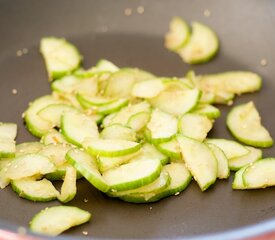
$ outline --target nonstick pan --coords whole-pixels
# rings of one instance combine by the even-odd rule
[[[89,68],[101,58],[109,59],[119,66],[139,67],[161,76],[183,76],[188,70],[193,69],[199,74],[221,72],[229,70],[246,70],[255,72],[263,76],[263,87],[259,93],[244,95],[236,98],[235,104],[253,100],[260,112],[264,124],[275,139],[275,78],[275,1],[269,0],[258,1],[254,0],[233,1],[219,0],[181,0],[135,1],[58,0],[0,0],[0,122],[17,122],[19,129],[17,142],[36,140],[25,129],[21,115],[31,101],[39,96],[50,93],[50,89],[44,64],[38,50],[40,39],[45,36],[65,37],[76,45],[84,56],[84,67]],[[208,239],[236,239],[254,236],[275,230],[275,192],[273,188],[247,191],[233,191],[231,187],[233,173],[229,180],[221,180],[203,194],[194,181],[190,185],[182,194],[150,204],[132,204],[109,198],[95,189],[85,180],[79,180],[77,197],[67,205],[78,206],[93,213],[93,218],[91,222],[67,231],[60,239],[86,239],[161,238],[189,239],[189,237],[204,236]],[[220,38],[221,46],[218,56],[209,63],[193,66],[185,65],[177,55],[170,52],[163,47],[163,37],[168,28],[169,21],[174,16],[182,16],[189,22],[194,20],[202,22],[212,27]],[[57,201],[46,203],[34,203],[20,198],[8,187],[0,192],[0,228],[16,231],[19,226],[27,227],[32,216],[45,207],[60,205]],[[225,126],[225,118],[230,107],[221,106],[222,116],[217,121],[210,136],[232,138]],[[264,150],[264,156],[275,156],[275,147]],[[261,65],[262,58],[266,60],[267,64]],[[18,94],[12,94],[12,89],[16,89]],[[88,236],[83,236],[83,231],[88,231]],[[85,197],[89,202],[83,202]]]

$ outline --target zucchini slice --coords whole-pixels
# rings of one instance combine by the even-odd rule
[[[11,140],[4,139],[0,139],[0,161],[2,157],[3,158],[13,158],[15,155],[16,150],[15,141]]]
[[[252,147],[247,146],[249,153],[240,157],[233,158],[228,161],[229,166],[230,170],[236,171],[245,166],[262,158],[262,151],[263,150]]]
[[[60,234],[66,230],[72,227],[88,222],[91,218],[91,214],[88,212],[80,209],[76,207],[68,206],[56,206],[48,208],[41,211],[33,217],[30,223],[30,227],[31,231],[37,233],[52,236],[56,236]]]
[[[211,150],[215,157],[217,161],[218,166],[218,170],[217,177],[220,179],[227,179],[229,177],[230,173],[229,164],[228,165],[228,160],[224,153],[220,148],[213,144],[207,144],[208,146]]]
[[[262,80],[259,75],[252,72],[238,71],[230,71],[226,72],[214,74],[198,76],[199,80],[199,88],[205,91],[213,92],[216,95],[220,95],[221,92],[225,92],[239,95],[245,93],[254,92],[260,90],[262,84]]]
[[[45,202],[55,200],[59,194],[59,193],[55,188],[51,182],[46,179],[38,180],[32,177],[27,177],[29,178],[24,178],[16,180],[12,180],[11,183],[12,189],[21,197],[32,201],[39,202]]]
[[[68,143],[65,138],[60,132],[55,129],[50,129],[52,130],[49,130],[46,134],[42,136],[41,141],[44,145],[55,144],[59,144],[61,143],[68,144]]]
[[[104,178],[110,187],[110,191],[123,191],[127,190],[134,189],[144,186],[151,183],[159,177],[161,170],[162,166],[159,161],[155,160],[142,160],[130,162],[113,169],[104,172],[103,175]]]
[[[133,87],[131,93],[133,97],[146,98],[144,99],[156,97],[158,95],[165,89],[165,78],[155,78],[153,79],[136,83]]]
[[[218,166],[217,161],[211,150],[209,149],[207,145],[197,140],[192,139],[181,135],[180,134],[177,138],[185,164],[197,182],[201,190],[204,191],[212,185],[216,181],[218,170]]]
[[[184,114],[194,109],[200,99],[201,93],[198,89],[186,90],[168,89],[163,91],[158,95],[159,96],[150,99],[149,101],[153,107],[157,108],[164,112],[168,113],[175,116],[179,116]]]
[[[60,101],[55,99],[51,96],[50,95],[46,95],[37,99],[33,102],[30,105],[26,111],[25,114],[24,118],[28,129],[34,136],[41,137],[45,134],[51,129],[53,128],[53,126],[49,121],[45,120],[38,115],[38,112],[47,106],[51,104],[61,103],[60,102]]]
[[[184,62],[191,64],[196,64],[206,62],[213,58],[217,53],[219,48],[219,41],[217,36],[213,30],[209,27],[201,23],[197,22],[193,22],[192,25],[192,33],[190,39],[187,44],[176,52],[180,55]]]
[[[81,147],[84,140],[89,137],[92,138],[98,138],[99,134],[97,125],[94,120],[90,117],[84,114],[75,112],[66,112],[61,118],[61,127],[62,133],[68,142]]]
[[[122,156],[136,152],[142,147],[141,143],[134,142],[132,141],[123,140],[115,139],[117,140],[111,139],[101,139],[87,138],[83,143],[83,145],[90,154],[95,156],[116,157]]]
[[[145,128],[145,127],[150,120],[151,116],[152,115],[148,112],[140,112],[131,116],[128,120],[127,125],[135,131],[138,132]]]
[[[165,189],[148,193],[133,194],[129,195],[121,196],[120,199],[121,199],[128,202],[138,203],[142,203],[155,202],[160,200],[163,198],[173,195],[177,195],[181,192],[184,191],[191,181],[192,177],[190,173],[183,163],[170,163],[172,164],[165,165],[163,168],[163,172],[167,172],[169,174],[170,178],[170,183]]]
[[[228,159],[229,160],[233,158],[240,157],[245,155],[249,153],[249,149],[242,145],[232,140],[222,139],[209,139],[209,138],[204,141],[208,144],[209,143],[210,143],[215,145],[219,147],[224,153]]]
[[[76,188],[77,172],[75,168],[71,166],[68,166],[66,170],[66,172],[63,183],[62,185],[60,194],[58,194],[58,200],[62,202],[62,203],[66,203],[70,201],[75,197],[77,190]]]
[[[0,139],[6,139],[4,140],[14,141],[16,137],[17,133],[17,125],[14,123],[4,123],[0,122]]]
[[[107,192],[108,196],[115,197],[121,197],[125,198],[128,195],[144,194],[148,194],[162,191],[163,190],[170,184],[171,179],[169,175],[166,171],[162,171],[160,175],[156,180],[149,184],[135,189],[123,191]]]
[[[264,158],[253,163],[247,167],[243,173],[243,180],[244,186],[248,189],[266,188],[267,187],[275,186],[275,158]]]
[[[195,107],[196,108],[192,110],[191,113],[199,114],[207,116],[210,119],[214,119],[219,118],[221,114],[219,109],[214,106],[207,104],[199,104]]]
[[[52,90],[58,92],[58,93],[69,94],[83,94],[89,96],[95,96],[98,92],[98,81],[96,77],[82,78],[80,78],[74,75],[67,75],[69,76],[64,76],[64,77],[53,82],[51,85]]]
[[[50,81],[61,77],[70,73],[76,69],[80,64],[82,60],[82,57],[75,46],[70,43],[62,38],[46,37],[41,39],[40,46],[40,51],[42,54],[45,61],[48,74]]]
[[[66,158],[69,163],[74,167],[78,170],[77,171],[81,173],[83,177],[87,179],[93,186],[103,192],[107,192],[109,190],[109,186],[101,175],[98,169],[98,167],[95,158],[90,155],[84,151],[82,151],[78,149],[72,149],[66,154]]]
[[[136,135],[135,131],[131,128],[120,124],[113,124],[103,129],[100,134],[101,138],[106,139],[118,139],[132,141],[136,141]]]
[[[189,41],[190,35],[190,31],[188,25],[182,18],[178,17],[173,17],[171,21],[170,22],[169,31],[165,36],[165,47],[169,49],[170,50],[175,51],[185,46],[185,44]]]
[[[177,119],[173,116],[169,114],[156,109],[152,112],[151,118],[148,124],[147,125],[147,130],[148,135],[145,137],[149,138],[148,140],[152,142],[157,143],[168,141],[174,137],[177,132]]]
[[[38,112],[38,116],[49,122],[50,122],[53,127],[59,127],[60,129],[61,121],[61,116],[63,115],[67,112],[77,112],[79,111],[75,108],[69,105],[65,104],[51,104],[42,109]]]
[[[38,142],[27,142],[23,143],[16,145],[16,157],[18,157],[27,154],[35,154],[39,152],[43,149],[44,145],[42,143]]]
[[[235,174],[234,179],[232,183],[232,189],[238,190],[242,190],[247,188],[244,185],[243,178],[243,174],[247,167],[247,165],[243,167],[238,170]]]
[[[240,141],[246,144],[256,147],[271,147],[273,144],[273,140],[266,128],[262,125],[260,116],[253,102],[248,102],[248,103],[237,106],[232,109],[229,113],[227,117],[227,126],[234,137],[235,137]]]
[[[167,156],[171,158],[178,159],[182,158],[181,157],[180,148],[177,140],[175,139],[177,138],[174,138],[170,140],[170,141],[158,144],[157,147],[159,150],[161,152]]]
[[[200,141],[203,141],[207,136],[208,132],[212,129],[213,125],[213,122],[205,116],[199,114],[189,113],[188,114],[184,114],[179,120],[178,124],[179,132],[184,135],[188,137],[196,139]]]
[[[0,187],[3,188],[7,186],[9,184],[10,180],[15,180],[41,174],[46,174],[54,171],[56,169],[55,168],[54,164],[50,162],[50,160],[46,157],[42,155],[38,154],[27,154],[15,158],[11,162],[6,168],[1,169],[0,174]]]

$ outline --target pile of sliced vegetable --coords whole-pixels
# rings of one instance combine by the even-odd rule
[[[15,192],[21,197],[29,200],[46,202],[57,199],[62,203],[66,203],[73,199],[77,192],[77,179],[84,177],[88,181],[97,189],[111,197],[119,198],[126,202],[142,203],[155,202],[172,195],[177,195],[185,189],[194,178],[202,191],[207,190],[218,179],[228,179],[231,170],[236,172],[232,189],[244,189],[261,188],[275,185],[275,158],[262,158],[262,151],[255,147],[270,147],[273,143],[271,136],[261,123],[260,115],[253,102],[233,107],[227,117],[227,125],[232,135],[240,142],[224,139],[211,139],[207,137],[220,113],[219,109],[212,104],[226,104],[231,105],[235,95],[258,91],[261,87],[261,79],[256,73],[239,71],[197,76],[194,72],[188,72],[185,77],[159,77],[138,68],[120,68],[107,60],[101,60],[94,66],[87,70],[80,68],[82,58],[75,46],[63,39],[48,37],[41,40],[41,52],[45,60],[51,83],[52,93],[34,100],[24,112],[24,121],[29,132],[42,140],[35,142],[27,142],[15,145],[16,125],[12,123],[0,123],[0,187],[4,188],[10,184]],[[208,37],[214,35],[209,29],[198,23],[194,23],[191,38],[187,25],[180,18],[174,18],[171,24],[172,32],[167,37],[167,47],[176,51],[181,50],[183,58],[190,63],[201,61],[205,55],[194,55],[194,45],[208,48],[199,50],[213,56],[214,49],[209,49]],[[34,217],[30,225],[32,231],[45,234],[56,235],[71,227],[89,221],[91,214],[75,207],[59,206],[44,210]],[[58,180],[63,181],[61,189],[57,191],[52,182]]]

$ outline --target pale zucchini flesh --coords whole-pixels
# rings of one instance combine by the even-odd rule
[[[91,219],[91,214],[88,212],[83,210],[76,207],[68,206],[56,206],[54,207],[46,208],[41,211],[33,217],[30,223],[30,227],[31,231],[40,234],[52,236],[56,236],[60,234],[70,228],[87,222]]]
[[[95,159],[87,153],[83,151],[76,149],[72,149],[66,154],[66,158],[68,162],[78,170],[82,175],[85,178],[96,188],[103,192],[105,192],[109,191],[110,187],[100,173]]]
[[[205,116],[197,114],[191,113],[187,113],[189,114],[184,114],[179,120],[178,126],[179,128],[179,132],[184,135],[188,137],[196,139],[200,141],[203,141],[206,137],[208,133],[212,128],[213,126],[213,122]]]
[[[110,187],[111,191],[120,191],[133,189],[141,187],[145,185],[149,184],[159,177],[161,170],[161,166],[162,166],[160,162],[156,160],[152,160],[148,159],[149,160],[142,160],[130,162],[113,169],[107,171],[103,173],[103,177]]]
[[[248,103],[236,106],[232,108],[227,117],[227,126],[234,137],[240,141],[246,144],[256,147],[271,147],[273,144],[273,140],[268,131],[261,123],[261,118],[253,102],[248,102]]]
[[[187,167],[197,182],[201,190],[204,191],[212,185],[216,181],[218,170],[217,160],[211,151],[206,144],[200,142],[200,141],[196,140],[183,136],[178,136],[177,139],[179,143],[182,155],[185,163]]]
[[[11,183],[12,189],[21,197],[32,201],[39,202],[45,202],[55,200],[59,194],[59,193],[55,188],[51,182],[46,179],[36,180],[35,178],[29,177],[28,178],[24,178],[16,180],[12,180]]]

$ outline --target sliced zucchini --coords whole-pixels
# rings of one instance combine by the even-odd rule
[[[220,117],[221,114],[219,109],[211,105],[207,104],[199,104],[190,112],[192,113],[204,115],[211,119],[215,119]]]
[[[46,179],[38,180],[32,177],[27,177],[29,178],[24,178],[16,180],[12,180],[11,183],[12,189],[21,197],[32,201],[43,202],[51,201],[56,199],[59,194],[59,193],[55,188],[51,182]]]
[[[247,188],[244,185],[243,178],[243,174],[246,169],[248,165],[247,165],[243,167],[238,170],[235,174],[234,179],[232,183],[232,189],[238,190],[242,190]]]
[[[60,127],[61,123],[61,116],[63,115],[67,112],[77,112],[79,111],[75,108],[69,105],[65,104],[51,104],[42,109],[38,112],[38,116],[47,121],[50,122],[53,127]]]
[[[224,153],[228,159],[229,160],[233,158],[240,157],[245,155],[249,153],[249,149],[242,145],[232,140],[222,139],[209,139],[209,138],[204,141],[208,144],[209,143],[210,143],[215,145],[219,147]]]
[[[191,64],[196,64],[206,62],[213,58],[217,53],[219,48],[219,41],[217,36],[213,30],[209,27],[205,25],[198,22],[193,22],[192,25],[192,33],[190,39],[187,44],[180,49],[177,50],[177,53],[180,55],[184,62]]]
[[[42,155],[38,154],[27,154],[15,158],[7,167],[8,168],[1,169],[0,174],[0,187],[3,188],[8,185],[10,180],[15,180],[32,176],[40,174],[46,174],[54,171],[56,169],[55,168],[54,164],[50,162],[50,160],[46,157]]]
[[[109,139],[101,139],[87,138],[83,143],[83,145],[90,154],[95,156],[116,157],[122,156],[133,153],[137,151],[141,148],[141,143],[134,142],[132,141],[123,140],[115,139],[117,140]]]
[[[51,85],[52,90],[58,92],[58,93],[73,94],[84,94],[88,96],[95,96],[98,92],[98,81],[96,77],[81,78],[74,75],[67,75],[69,76],[64,76],[64,77],[53,82]]]
[[[112,103],[97,107],[91,106],[85,105],[83,105],[88,103],[84,102],[86,103],[81,102],[83,100],[79,99],[77,100],[79,100],[81,105],[85,108],[90,108],[91,110],[92,111],[97,114],[101,114],[104,115],[109,114],[113,112],[115,112],[119,110],[127,105],[129,101],[130,100],[122,98],[117,100],[113,102]]]
[[[194,109],[200,99],[201,93],[198,89],[187,90],[167,89],[166,90],[161,92],[158,96],[150,99],[149,101],[153,107],[157,108],[164,112],[177,116],[183,115],[184,114]]]
[[[33,154],[37,153],[42,150],[42,149],[44,146],[42,143],[38,142],[26,142],[24,143],[23,143],[16,145],[16,157],[18,157],[27,154]]]
[[[227,126],[234,137],[236,137],[239,141],[252,146],[257,147],[271,147],[273,144],[273,140],[266,128],[262,125],[260,116],[253,102],[248,102],[248,103],[236,106],[237,107],[232,108],[227,117]]]
[[[173,195],[177,195],[181,192],[186,189],[186,188],[192,180],[192,176],[183,163],[170,163],[172,164],[165,165],[163,168],[163,172],[167,172],[171,178],[170,183],[166,188],[162,190],[144,194],[140,193],[141,194],[133,194],[120,197],[120,199],[121,199],[128,202],[138,203],[142,203],[155,202],[160,200],[163,198]]]
[[[68,206],[56,206],[48,208],[41,211],[33,217],[30,223],[30,227],[31,231],[37,233],[52,236],[56,236],[60,234],[66,230],[72,227],[88,222],[91,218],[91,214],[88,212],[80,209],[76,207]]]
[[[98,169],[95,159],[87,153],[83,151],[76,149],[72,149],[66,154],[66,158],[68,162],[78,170],[82,175],[84,177],[96,188],[103,192],[107,192],[110,189],[104,178],[101,175]]]
[[[146,112],[150,113],[151,109],[150,110],[150,105],[148,102],[144,101],[141,102],[136,104],[130,104],[126,107],[122,108],[119,112],[115,114],[110,116],[110,118],[107,116],[103,123],[104,127],[105,127],[111,124],[118,123],[125,125],[127,125],[128,121],[130,121],[130,118],[137,114],[142,112]]]
[[[184,114],[179,120],[178,124],[179,132],[184,135],[188,137],[196,139],[200,141],[203,141],[206,137],[208,133],[212,128],[213,127],[213,123],[210,119],[205,116],[199,114],[189,113],[188,114]]]
[[[240,94],[252,92],[260,90],[262,83],[261,77],[260,76],[256,74],[251,72],[237,71],[230,71],[232,72],[227,72],[215,74],[205,75],[200,76],[199,87],[200,89],[212,92],[216,94],[220,95],[221,92],[226,92],[228,93],[240,95]]]
[[[44,135],[42,136],[41,141],[42,143],[46,145],[53,144],[59,144],[61,143],[68,144],[68,143],[65,138],[60,132],[55,129],[52,129]]]
[[[144,143],[138,154],[131,159],[131,161],[148,160],[148,159],[160,161],[159,162],[163,165],[167,164],[169,160],[167,156],[160,152],[154,145],[148,143]]]
[[[158,144],[157,147],[159,150],[160,151],[167,156],[174,159],[180,159],[181,157],[180,148],[177,140],[175,139],[177,138],[174,138],[170,140],[170,141]]]
[[[249,153],[240,157],[233,158],[228,161],[229,166],[230,170],[236,171],[245,166],[262,158],[262,150],[254,148],[255,147],[247,147],[249,151]]]
[[[4,139],[0,139],[0,159],[3,158],[13,158],[15,155],[16,149],[15,145],[15,141],[11,140]]]
[[[190,36],[190,32],[189,28],[187,24],[182,18],[178,17],[173,17],[171,21],[170,22],[169,32],[165,35],[165,47],[169,49],[169,50],[176,51],[179,49],[180,49],[186,45],[189,40]]]
[[[60,194],[58,194],[58,200],[62,202],[62,203],[66,203],[70,201],[75,197],[77,190],[76,188],[77,172],[75,168],[71,166],[69,166],[68,168],[67,166],[66,172],[63,183],[62,185]]]
[[[124,126],[121,124],[113,124],[103,129],[100,134],[101,138],[106,139],[118,139],[132,141],[136,141],[136,134],[134,130],[129,127],[125,126]]]
[[[211,150],[215,157],[217,161],[218,166],[218,170],[217,177],[220,179],[226,179],[228,178],[230,174],[230,170],[228,165],[228,160],[225,155],[223,151],[220,148],[213,144],[207,144],[208,146]]]
[[[212,185],[216,181],[218,170],[218,166],[217,161],[211,150],[207,146],[207,145],[197,140],[193,139],[180,135],[177,138],[185,164],[197,182],[201,190],[204,191]]]
[[[135,83],[139,81],[142,81],[154,78],[152,74],[139,69],[125,68],[126,69],[121,69],[118,71],[112,74],[108,80],[108,81],[104,94],[105,96],[114,97],[130,97],[131,95],[132,88]]]
[[[155,160],[138,160],[140,161],[135,161],[122,165],[118,167],[104,172],[103,175],[104,178],[110,187],[110,191],[123,191],[138,188],[146,185],[151,183],[159,177],[161,170],[162,166],[159,161]]]
[[[123,191],[118,191],[106,193],[109,195],[107,196],[116,197],[121,197],[125,198],[127,195],[131,195],[127,197],[131,197],[132,193],[134,195],[145,194],[149,194],[162,191],[166,188],[167,188],[170,183],[171,179],[167,171],[162,171],[160,175],[156,180],[149,184],[135,189]]]
[[[244,186],[248,189],[266,188],[267,187],[275,186],[275,177],[274,179],[275,171],[275,158],[265,158],[252,163],[252,164],[247,167],[243,173],[243,180]]]
[[[32,102],[26,111],[25,114],[24,118],[28,129],[34,136],[41,137],[45,134],[51,129],[53,128],[53,126],[50,122],[43,119],[38,115],[38,112],[42,109],[51,104],[61,103],[59,102],[61,101],[54,99],[52,96],[48,95],[39,98]]]
[[[82,106],[92,107],[96,107],[105,106],[115,102],[117,100],[116,98],[112,98],[99,96],[90,96],[82,94],[77,94],[77,97],[78,101],[82,103]]]
[[[70,73],[76,69],[80,64],[82,57],[75,46],[70,43],[62,38],[46,37],[41,39],[40,46],[40,51],[42,54],[45,61],[48,74],[50,80],[54,80]]]
[[[138,82],[134,85],[132,89],[131,94],[133,97],[146,98],[144,99],[156,97],[158,95],[165,89],[165,78],[155,78],[150,80],[139,82]]]
[[[72,148],[70,145],[64,144],[51,144],[44,146],[38,153],[44,156],[45,156],[57,167],[61,166],[66,163],[65,154]]]
[[[118,68],[115,64],[108,60],[104,59],[100,59],[97,63],[96,65],[96,69],[97,71],[106,72],[115,72],[119,70],[119,66]]]
[[[140,112],[131,116],[128,120],[127,125],[135,131],[138,132],[142,130],[147,124],[150,121],[151,115],[149,112]]]
[[[151,118],[148,124],[147,123],[147,128],[149,136],[146,136],[150,139],[149,140],[155,143],[158,143],[168,141],[174,137],[177,132],[177,119],[173,116],[159,110],[155,109],[152,113]]]
[[[100,172],[103,172],[116,167],[120,166],[120,165],[128,162],[132,159],[133,159],[137,156],[139,156],[140,152],[141,151],[137,151],[137,152],[118,157],[102,157],[100,156],[97,158],[97,162]]]
[[[14,123],[4,123],[0,122],[0,139],[6,139],[4,140],[14,141],[16,137],[17,133],[17,125]]]
[[[61,121],[61,127],[62,133],[65,137],[67,141],[77,146],[82,146],[83,141],[87,138],[89,137],[94,138],[98,138],[99,136],[98,128],[94,120],[88,116],[84,114],[75,112],[67,112],[62,116]]]

